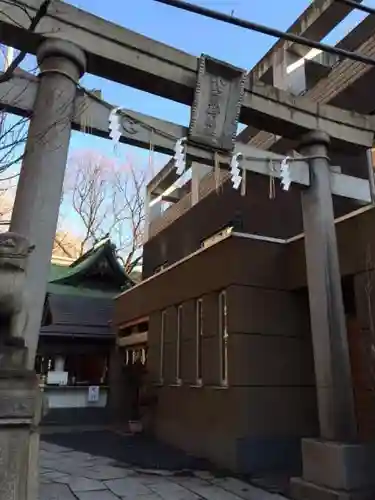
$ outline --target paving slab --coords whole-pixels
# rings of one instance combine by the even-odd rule
[[[163,447],[157,449],[154,442],[150,448],[144,439],[132,441],[127,436],[124,442],[117,434],[116,439],[125,449],[123,456],[119,445],[111,458],[111,448],[115,441],[110,439],[105,448],[98,449],[90,448],[91,443],[95,441],[95,433],[87,433],[84,438],[78,436],[78,447],[74,449],[74,436],[64,435],[69,438],[67,447],[63,446],[64,441],[53,442],[41,449],[40,464],[40,495],[38,500],[287,500],[279,494],[273,494],[233,477],[215,477],[211,470],[204,469],[201,462],[190,462],[190,464],[200,464],[200,467],[190,468],[185,466],[178,469],[177,465],[184,465],[188,463],[179,456],[176,464],[170,469],[162,465],[169,465],[177,455]],[[152,456],[144,457],[146,451],[152,451]],[[100,434],[103,446],[104,435]],[[129,459],[125,464],[124,458]]]
[[[70,485],[69,484],[71,480],[72,476],[68,474],[64,474],[63,476],[57,478],[52,482],[64,484]]]
[[[54,469],[63,473],[65,473],[77,476],[86,475],[83,473],[90,469],[90,467],[77,463],[72,460],[73,461],[63,461],[63,460],[58,463],[54,463]]]
[[[276,494],[272,494],[266,491],[254,486],[239,480],[235,478],[220,478],[213,481],[215,485],[225,490],[238,495],[241,499],[248,500],[270,500],[270,498],[273,500],[285,500],[285,498],[281,496]]]
[[[215,479],[215,477],[211,472],[207,471],[194,471],[193,473],[196,477],[207,480],[211,480]]]
[[[53,481],[43,477],[40,477],[39,481],[41,485],[42,484],[52,484],[53,482]]]
[[[75,494],[78,499],[79,500],[119,500],[119,497],[107,490],[108,491],[102,491],[80,492],[76,492]]]
[[[126,496],[128,497],[121,497],[121,500],[162,500],[160,496],[155,494],[154,494],[150,493],[152,494],[142,495],[137,495],[134,497]]]
[[[100,466],[101,465],[96,465],[86,470],[83,474],[86,477],[102,481],[107,480],[124,478],[136,474],[130,469],[115,467],[106,465]]]
[[[164,484],[167,480],[170,481],[164,477],[146,474],[140,473],[135,473],[134,475],[137,480],[138,481],[146,486],[160,484]]]
[[[163,483],[156,484],[148,486],[151,490],[164,500],[198,500],[201,498],[195,493],[185,488],[178,484],[166,481]]]
[[[132,499],[138,496],[149,494],[149,496],[152,492],[150,489],[133,477],[130,477],[122,479],[116,479],[103,482],[114,494],[118,496]]]
[[[39,490],[39,500],[76,500],[76,498],[71,491],[66,485],[56,484],[41,484]]]
[[[105,490],[106,486],[100,481],[94,479],[90,479],[85,477],[76,477],[72,476],[68,484],[70,488],[74,493],[79,492],[83,492],[101,490]]]
[[[197,494],[201,498],[208,500],[242,500],[240,496],[213,485],[202,486],[198,487],[192,484],[191,487],[191,491]],[[259,500],[255,498],[254,498],[254,500]]]
[[[176,483],[179,484],[184,487],[192,489],[193,488],[199,488],[204,487],[202,488],[212,485],[210,481],[196,477],[186,477],[176,476],[178,477],[173,477],[171,480]]]

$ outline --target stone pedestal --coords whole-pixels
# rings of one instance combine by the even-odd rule
[[[375,444],[347,444],[311,439],[304,439],[302,443],[303,477],[292,479],[291,486],[292,498],[299,500],[375,500]]]
[[[42,405],[42,400],[37,377],[34,371],[24,369],[27,353],[25,348],[9,347],[0,346],[0,496],[1,500],[38,500],[38,465],[39,435],[37,427],[40,421]]]

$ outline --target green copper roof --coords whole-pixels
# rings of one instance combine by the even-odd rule
[[[52,263],[51,265],[49,277],[49,282],[54,280],[57,279],[65,274],[68,267],[63,265],[58,264],[54,264]]]
[[[121,289],[126,289],[133,285],[133,282],[120,265],[116,257],[115,248],[107,237],[93,247],[69,266],[65,266],[57,264],[52,264],[47,289],[48,293],[54,293],[85,296],[105,296],[117,294]],[[103,262],[106,264],[113,280],[113,287],[111,283],[110,288],[101,286],[99,279],[97,284],[92,282],[88,285],[85,279],[93,269],[94,271],[96,265]]]

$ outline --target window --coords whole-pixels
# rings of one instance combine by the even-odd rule
[[[199,298],[196,302],[196,379],[197,385],[202,385],[202,352],[203,330],[203,300]]]
[[[183,310],[182,305],[179,305],[177,309],[177,328],[176,351],[176,382],[177,384],[181,384],[181,375],[182,355],[182,344],[181,346],[182,338],[182,314]]]
[[[161,319],[160,340],[160,356],[159,363],[160,361],[159,368],[159,380],[161,384],[163,383],[164,379],[164,358],[165,340],[166,318],[166,311],[162,311]]]
[[[228,385],[228,343],[227,320],[227,303],[226,292],[222,291],[219,295],[219,329],[220,349],[220,353],[221,385]]]

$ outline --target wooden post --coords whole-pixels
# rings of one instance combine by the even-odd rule
[[[314,158],[309,160],[311,181],[310,187],[302,192],[302,203],[306,259],[312,334],[321,438],[332,441],[354,442],[357,437],[357,431],[346,326],[335,228],[332,196],[330,184],[330,166],[327,154],[329,139],[328,135],[317,130],[306,135],[300,146],[300,151],[303,155]]]

